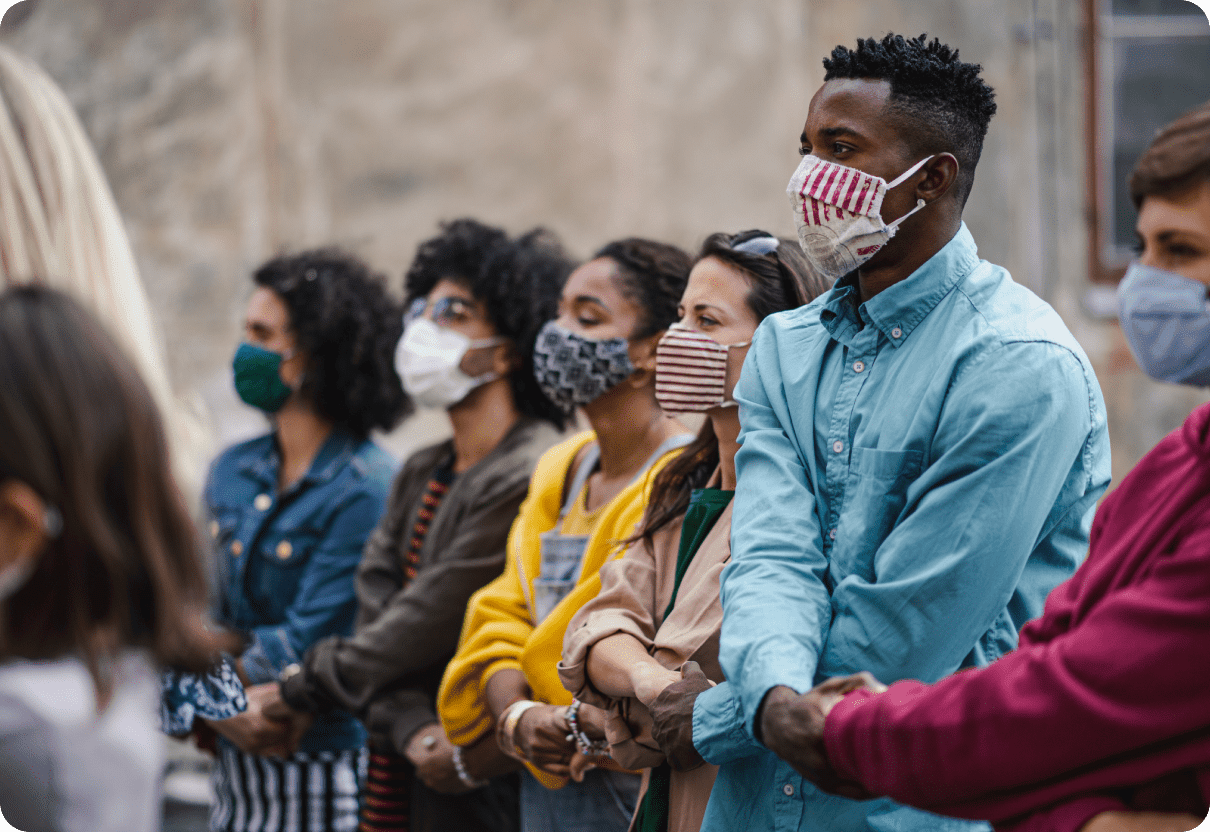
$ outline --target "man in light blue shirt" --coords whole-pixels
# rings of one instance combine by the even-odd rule
[[[961,215],[994,104],[992,90],[948,46],[891,36],[833,52],[825,84],[812,100],[801,142],[805,159],[790,186],[805,252],[825,272],[856,264],[830,291],[806,307],[768,317],[756,333],[736,391],[741,423],[730,563],[720,579],[724,616],[719,658],[729,681],[711,689],[690,674],[678,686],[693,697],[692,745],[706,761],[720,765],[703,830],[967,830],[987,827],[911,810],[886,799],[861,802],[821,792],[794,771],[808,704],[801,695],[825,678],[867,670],[885,682],[907,677],[931,682],[962,667],[986,664],[1014,647],[1019,626],[1039,614],[1048,591],[1072,573],[1084,555],[1094,506],[1109,482],[1109,447],[1103,399],[1087,357],[1054,311],[998,267],[981,260]],[[832,177],[854,195],[869,184],[860,173],[880,177],[881,211],[854,236],[855,202],[841,206],[811,178]],[[658,736],[668,738],[667,715],[654,708]],[[892,237],[882,225],[910,214]]]

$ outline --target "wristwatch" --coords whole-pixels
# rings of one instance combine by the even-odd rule
[[[289,679],[303,671],[299,663],[291,663],[282,670],[278,678],[279,683],[284,683]]]

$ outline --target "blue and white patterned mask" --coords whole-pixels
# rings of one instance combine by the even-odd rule
[[[1131,350],[1142,368],[1148,375],[1160,381],[1198,386],[1210,386],[1210,302],[1205,284],[1168,271],[1136,263],[1131,264],[1118,288],[1119,320]]]
[[[588,404],[629,377],[636,370],[629,357],[627,340],[621,337],[599,340],[589,339],[558,326],[554,321],[550,321],[541,330],[536,340],[533,357],[535,378],[546,396],[559,407],[566,411]]]

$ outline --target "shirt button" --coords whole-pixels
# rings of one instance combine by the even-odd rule
[[[783,786],[783,793],[788,796],[793,796],[794,792],[794,787],[788,783]]]
[[[841,440],[836,440],[832,445],[832,450],[836,453],[841,453],[844,448],[844,444]]]
[[[237,556],[237,557],[241,555],[243,550],[243,545],[241,541],[237,540],[231,544],[230,549],[233,555]]]
[[[829,538],[833,540],[835,540],[837,536],[837,530],[833,528],[829,532]]]
[[[292,546],[288,540],[282,540],[276,548],[276,554],[278,558],[283,560],[289,558],[292,553]]]
[[[220,530],[220,526],[217,520],[212,520],[209,525],[209,530],[212,536],[213,537],[217,538]]]
[[[267,494],[263,493],[256,496],[253,502],[254,507],[259,511],[266,511],[272,504],[272,498]]]
[[[865,368],[865,364],[861,361],[856,361],[853,366],[853,370],[857,373],[863,372]]]
[[[892,338],[897,339],[903,335],[902,330],[898,327],[894,327],[890,333]]]

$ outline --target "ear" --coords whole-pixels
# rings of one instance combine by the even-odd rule
[[[11,479],[0,484],[0,569],[20,560],[35,557],[45,545],[48,537],[45,526],[46,504],[38,494],[24,482]]]
[[[917,186],[916,191],[917,198],[924,199],[926,203],[931,203],[943,197],[952,187],[956,181],[960,168],[958,161],[953,155],[947,152],[936,154],[921,170],[927,174]]]
[[[521,360],[512,341],[508,341],[497,346],[492,352],[492,371],[502,377],[509,375],[520,366]]]
[[[656,348],[665,331],[661,331],[640,340],[630,342],[629,351],[631,362],[636,368],[627,381],[635,388],[641,388],[653,383],[655,374],[657,357]]]

